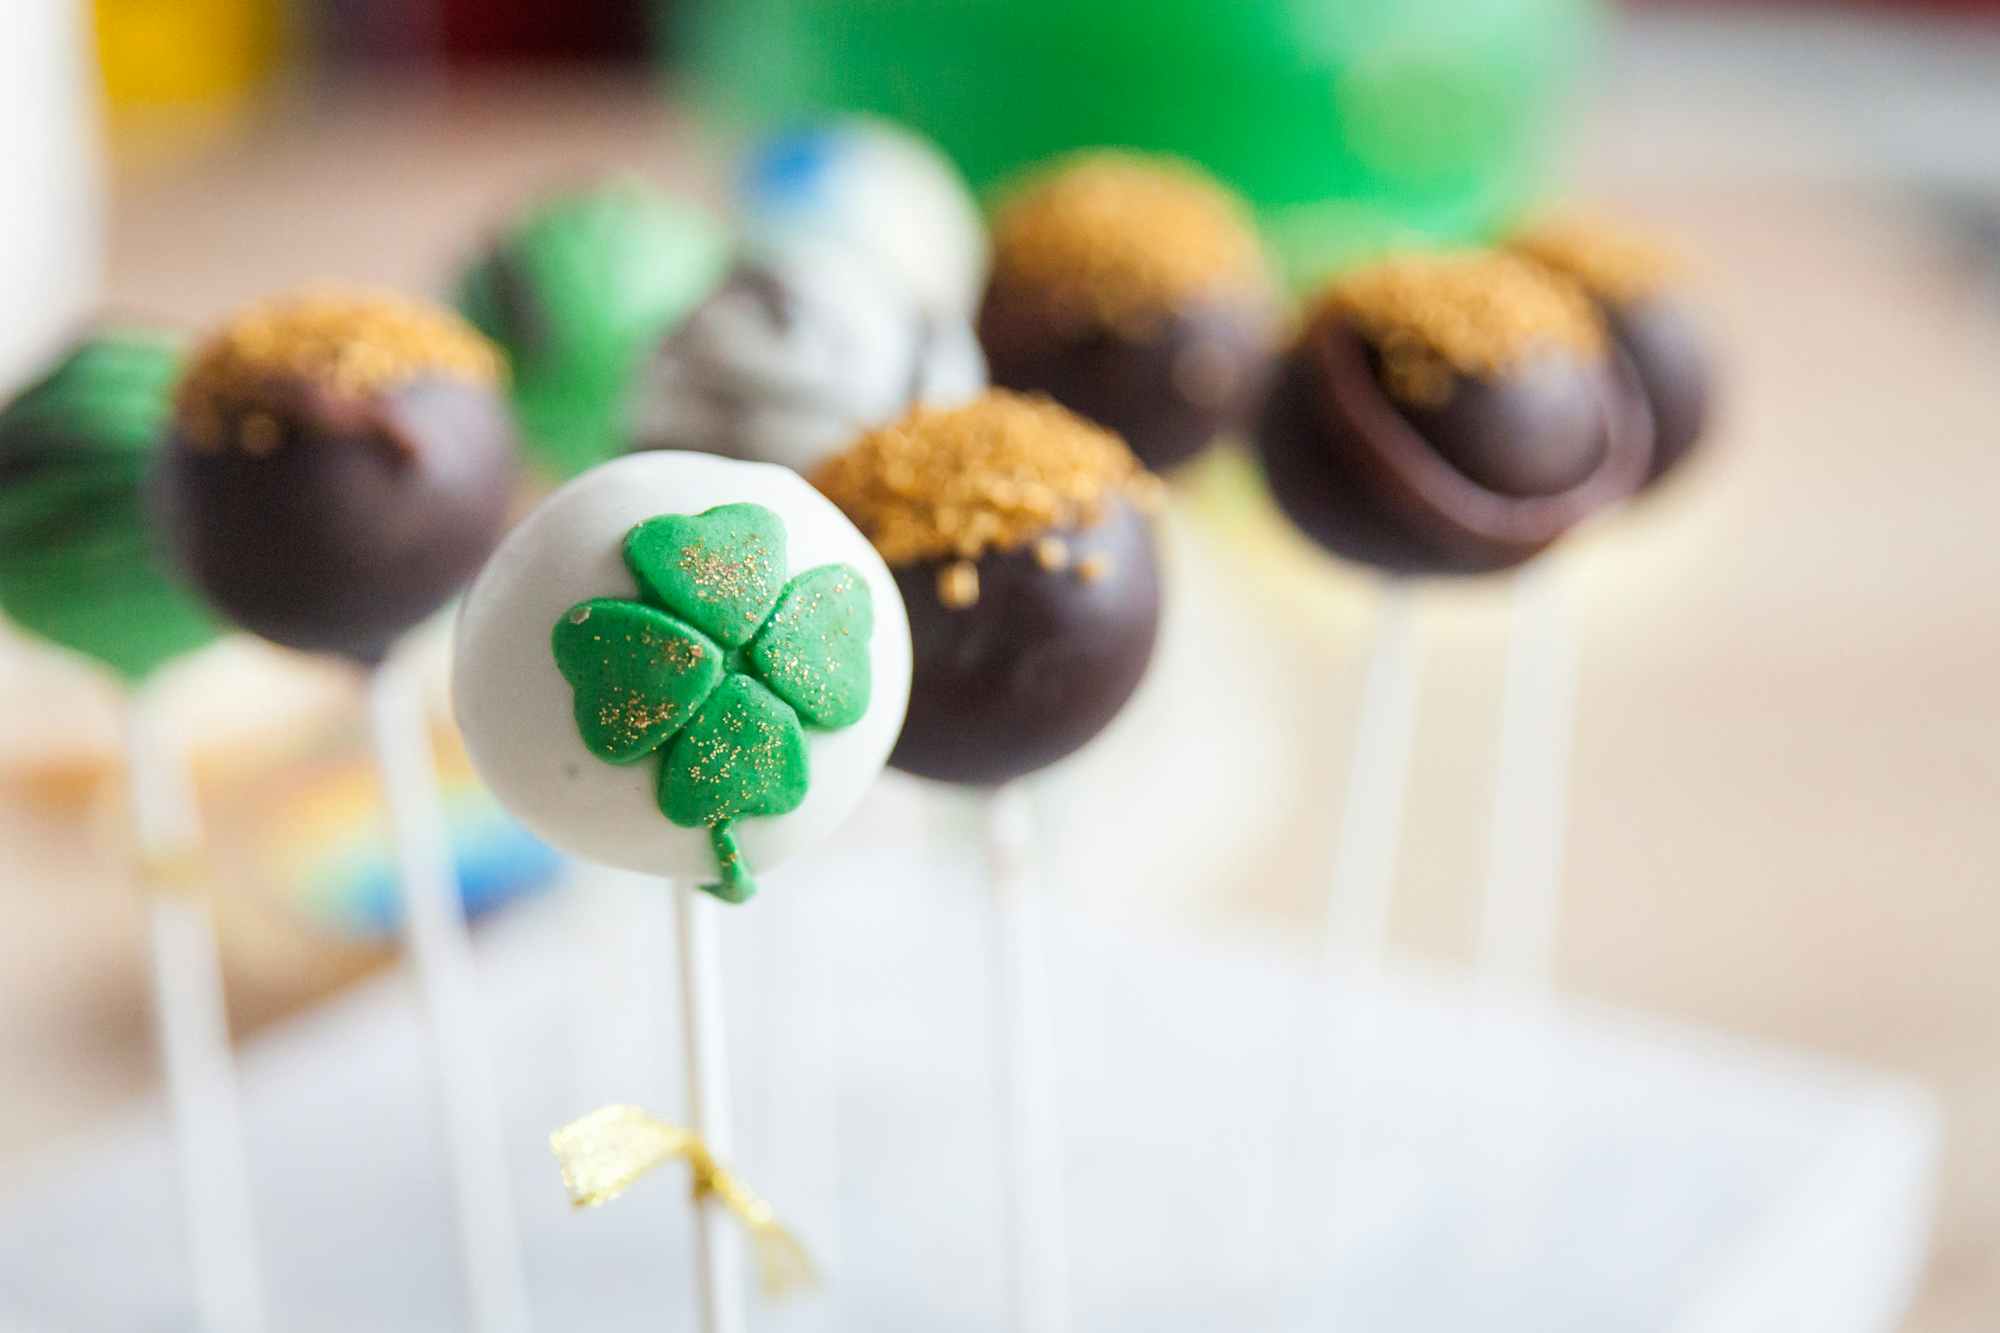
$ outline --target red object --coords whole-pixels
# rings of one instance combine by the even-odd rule
[[[641,59],[649,55],[650,18],[657,5],[648,0],[440,0],[439,29],[445,58],[454,61],[558,59]]]

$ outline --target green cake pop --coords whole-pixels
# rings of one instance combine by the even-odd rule
[[[173,658],[211,641],[220,631],[192,594],[182,589],[149,531],[144,479],[166,420],[182,358],[176,343],[159,334],[121,330],[100,332],[84,340],[0,412],[0,608],[24,630],[106,664],[134,682]]]
[[[514,401],[530,457],[549,474],[565,478],[624,450],[626,393],[632,367],[719,279],[728,256],[728,243],[719,223],[641,181],[617,179],[547,198],[517,219],[461,280],[457,301],[467,318],[504,348],[512,365]]]

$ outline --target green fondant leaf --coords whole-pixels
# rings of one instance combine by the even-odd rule
[[[805,797],[809,782],[805,737],[796,715],[782,700],[747,675],[729,674],[665,753],[658,790],[660,808],[673,823],[686,827],[715,827],[740,816],[775,816],[795,810]]]
[[[772,609],[783,586],[786,570],[786,533],[778,515],[756,504],[740,503],[717,507],[695,516],[663,515],[634,526],[625,539],[625,559],[647,598],[729,647],[740,647],[751,639]]]
[[[795,710],[806,725],[826,730],[844,728],[860,720],[867,710],[871,688],[869,642],[873,629],[872,602],[868,586],[856,571],[845,565],[826,565],[801,574],[786,586],[772,615],[750,645],[749,662],[762,681]]]
[[[557,666],[574,691],[574,716],[586,748],[610,763],[633,763],[654,751],[685,726],[717,686],[723,675],[723,651],[700,632],[652,607],[617,599],[592,599],[570,609],[553,628],[552,646]]]

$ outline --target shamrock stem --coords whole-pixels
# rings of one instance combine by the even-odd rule
[[[757,892],[757,884],[746,867],[733,835],[732,821],[726,819],[709,826],[710,839],[721,877],[719,882],[701,885],[702,890],[726,902],[734,904],[745,902]]]

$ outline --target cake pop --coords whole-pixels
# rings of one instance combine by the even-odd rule
[[[929,313],[856,254],[835,241],[794,239],[747,250],[724,282],[656,350],[638,391],[634,441],[638,448],[694,450],[806,470],[862,431],[895,419],[916,401],[945,405],[965,401],[985,386],[985,364],[964,318]]]
[[[1509,247],[1579,284],[1599,308],[1612,337],[1634,372],[1653,419],[1654,447],[1648,485],[1679,465],[1697,442],[1708,419],[1712,392],[1712,357],[1707,332],[1685,291],[1676,260],[1666,250],[1630,231],[1572,218],[1544,220],[1513,235]]]
[[[772,239],[820,237],[847,245],[907,292],[920,307],[943,319],[968,320],[986,277],[988,245],[983,219],[964,181],[942,153],[926,141],[888,121],[866,116],[848,116],[775,135],[754,147],[746,157],[739,181],[739,202],[746,231]]]
[[[377,663],[395,638],[440,607],[476,570],[497,540],[505,520],[514,478],[514,433],[501,395],[504,369],[498,350],[455,315],[398,298],[328,289],[257,306],[239,315],[196,351],[177,393],[173,428],[154,483],[164,531],[195,585],[217,609],[243,627],[279,644]]]
[[[128,680],[139,680],[170,660],[212,641],[219,627],[178,580],[151,536],[144,500],[144,475],[162,438],[181,361],[178,345],[162,335],[132,330],[106,330],[87,337],[0,412],[0,606],[23,630],[104,663]]]
[[[523,427],[523,446],[532,461],[556,477],[568,477],[623,449],[628,390],[636,363],[722,278],[729,250],[721,227],[706,215],[638,179],[618,178],[549,196],[523,212],[461,278],[457,303],[471,321],[505,350],[512,372],[512,398]]]
[[[994,385],[1043,394],[1120,434],[1148,467],[1161,470],[1189,460],[1222,432],[1246,424],[1258,403],[1277,338],[1278,303],[1248,209],[1216,181],[1177,159],[1096,150],[1065,158],[1008,194],[995,214],[993,271],[977,324]]]
[[[1396,574],[1474,573],[1517,565],[1642,484],[1651,454],[1650,422],[1629,370],[1610,354],[1602,322],[1580,290],[1523,259],[1496,252],[1409,256],[1385,260],[1337,279],[1321,294],[1281,368],[1256,435],[1276,501],[1307,535],[1336,553]]]
[[[1001,784],[1058,761],[1096,736],[1128,700],[1150,661],[1160,617],[1159,575],[1148,512],[1158,487],[1118,438],[1051,402],[995,390],[958,409],[919,409],[826,462],[813,479],[867,534],[893,571],[910,616],[915,662],[909,716],[889,762],[920,776],[979,785]]]
[[[895,581],[872,547],[834,507],[791,470],[692,453],[657,452],[630,456],[596,468],[547,498],[512,531],[467,595],[457,629],[453,700],[474,764],[505,805],[544,839],[591,861],[686,881],[721,873],[711,892],[735,902],[755,892],[749,865],[767,870],[823,837],[844,819],[885,762],[902,720],[910,682],[909,631]]]

